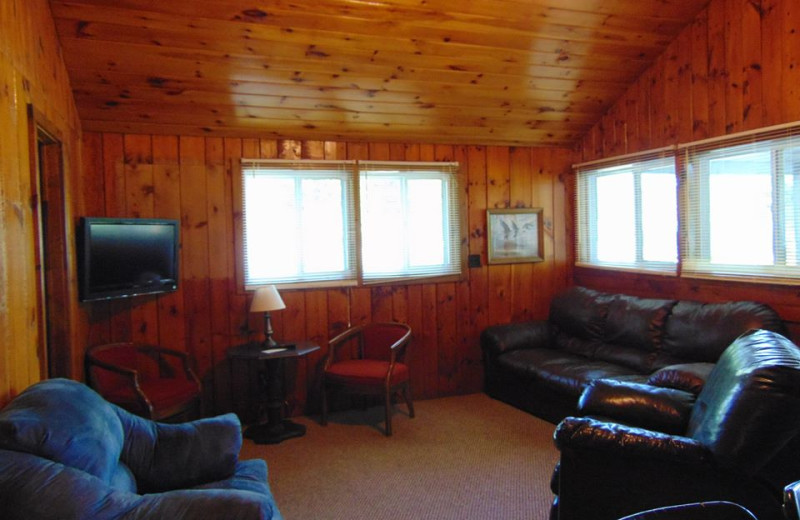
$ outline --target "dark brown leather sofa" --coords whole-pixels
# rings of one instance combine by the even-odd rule
[[[643,510],[690,502],[731,501],[749,510],[760,520],[782,520],[783,488],[800,478],[800,348],[784,337],[771,331],[755,330],[735,340],[716,363],[700,393],[688,408],[682,432],[668,433],[637,424],[635,414],[630,413],[630,400],[639,390],[641,403],[647,402],[653,389],[646,385],[594,382],[581,397],[582,411],[590,414],[601,410],[606,417],[567,417],[556,427],[555,442],[562,455],[551,484],[556,497],[550,518],[561,520],[611,520]]]
[[[751,329],[766,329],[786,334],[783,322],[774,310],[763,304],[752,302],[706,303],[691,301],[641,298],[627,295],[604,293],[576,286],[557,295],[552,300],[548,320],[491,326],[482,332],[481,341],[485,372],[485,390],[489,395],[555,423],[567,416],[576,414],[579,396],[591,381],[601,379],[650,384],[678,389],[696,394],[723,351],[741,334]]]

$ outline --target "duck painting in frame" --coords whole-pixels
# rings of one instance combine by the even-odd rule
[[[543,249],[542,208],[513,208],[511,209],[487,209],[487,228],[488,264],[496,264],[532,262],[543,262]]]

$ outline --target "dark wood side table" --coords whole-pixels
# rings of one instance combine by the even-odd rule
[[[245,430],[244,437],[251,439],[258,444],[275,444],[291,438],[303,436],[306,431],[306,427],[284,418],[282,411],[285,398],[284,378],[285,372],[285,363],[287,359],[299,358],[320,349],[318,345],[308,341],[300,341],[293,343],[285,342],[281,345],[293,345],[293,348],[282,348],[279,344],[277,348],[265,350],[262,343],[254,342],[237,346],[228,350],[227,355],[233,360],[240,360],[250,363],[256,362],[259,366],[260,374],[266,395],[267,422],[253,425]],[[265,364],[265,373],[262,369]]]

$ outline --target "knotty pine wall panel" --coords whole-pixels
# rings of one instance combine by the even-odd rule
[[[585,137],[578,148],[581,161],[629,153],[800,120],[800,8],[795,0],[713,0],[667,49],[654,66],[644,74]],[[599,289],[647,296],[684,298],[705,301],[749,299],[761,301],[773,306],[789,324],[794,340],[800,339],[800,292],[793,286],[707,281],[577,268],[574,272],[574,283]]]
[[[281,291],[287,309],[273,313],[273,326],[277,339],[311,339],[323,347],[321,351],[289,364],[287,383],[292,413],[318,412],[321,367],[329,338],[353,324],[381,320],[408,322],[414,333],[409,353],[413,396],[421,399],[479,391],[482,387],[482,368],[478,337],[488,324],[545,317],[552,294],[568,285],[570,276],[565,249],[567,190],[564,184],[574,157],[569,149],[304,141],[88,133],[84,134],[85,182],[96,186],[85,195],[80,215],[179,218],[181,222],[181,286],[176,293],[118,301],[78,304],[86,346],[129,339],[155,342],[192,353],[204,382],[209,412],[235,411],[251,420],[258,409],[257,379],[254,373],[238,362],[232,367],[225,355],[231,346],[263,337],[263,316],[247,313],[251,296],[238,288],[240,216],[235,201],[239,196],[238,158],[377,159],[397,161],[459,161],[462,181],[468,252],[482,256],[482,267],[468,269],[460,282]],[[486,208],[540,207],[544,208],[545,262],[486,266]]]
[[[31,147],[29,139],[29,106],[35,112],[40,123],[46,125],[63,144],[64,185],[72,184],[80,166],[80,126],[48,3],[44,0],[3,0],[0,4],[0,407],[31,384],[47,376],[47,364],[42,331],[41,315],[37,307],[37,270],[35,250],[35,217],[32,202],[36,189],[31,170]],[[57,359],[72,359],[72,338],[66,340]],[[74,366],[60,366],[61,375],[70,376]],[[74,280],[74,268],[72,273],[61,273],[65,277]],[[64,321],[75,317],[63,316]]]

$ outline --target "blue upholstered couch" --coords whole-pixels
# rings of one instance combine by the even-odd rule
[[[186,519],[282,519],[267,484],[267,467],[263,460],[240,461],[238,457],[242,442],[240,420],[232,414],[180,424],[164,424],[141,418],[109,403],[83,384],[65,379],[52,379],[30,386],[0,412],[0,517],[9,520],[131,519],[160,518],[171,520]]]

